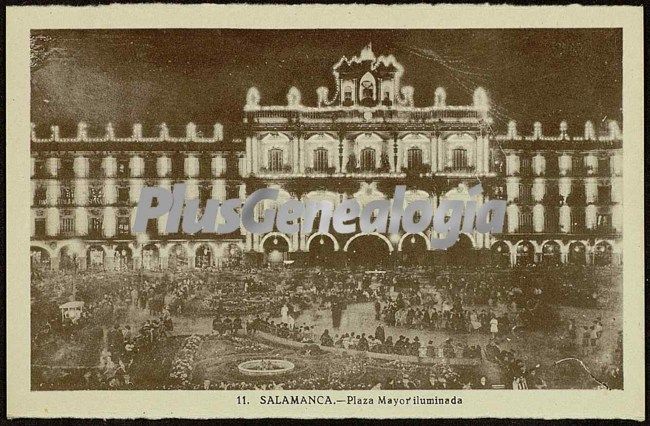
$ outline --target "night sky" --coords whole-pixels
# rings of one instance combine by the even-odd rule
[[[49,125],[60,124],[62,136],[74,134],[77,122],[83,120],[90,124],[90,135],[103,135],[106,122],[113,122],[117,135],[130,135],[133,122],[142,122],[146,136],[158,134],[157,125],[166,121],[172,134],[182,135],[187,122],[211,128],[215,122],[223,122],[227,135],[237,137],[248,87],[257,86],[262,94],[261,105],[276,104],[285,105],[287,89],[293,85],[300,88],[304,105],[316,105],[316,87],[327,86],[332,96],[335,91],[331,67],[344,55],[350,58],[371,42],[375,54],[393,54],[405,69],[403,84],[415,87],[415,106],[433,105],[435,87],[442,86],[447,89],[447,105],[471,104],[473,89],[481,84],[489,93],[496,127],[503,133],[508,119],[517,120],[520,133],[531,134],[533,121],[542,121],[546,135],[557,135],[560,120],[568,120],[570,134],[582,134],[584,121],[590,119],[597,125],[607,119],[621,120],[622,63],[622,31],[615,29],[566,30],[138,30],[109,30],[41,31],[32,33],[32,120],[42,138],[49,135]]]

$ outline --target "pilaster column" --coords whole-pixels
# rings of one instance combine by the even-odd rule
[[[103,213],[103,217],[102,224],[104,236],[107,238],[111,238],[115,235],[116,231],[116,219],[115,208],[111,207],[105,207]]]
[[[58,175],[59,163],[59,159],[57,158],[48,158],[47,161],[47,168],[49,173],[51,177],[55,177]]]
[[[157,175],[160,177],[166,177],[169,173],[171,167],[170,166],[170,161],[171,161],[167,156],[163,155],[163,156],[157,158],[156,163]]]
[[[438,171],[443,171],[445,166],[443,143],[442,135],[438,135],[437,140],[437,156],[438,160],[437,163],[437,167]]]
[[[430,140],[429,147],[429,159],[431,171],[435,173],[438,169],[437,146],[437,139],[435,133],[431,133],[429,140]]]
[[[299,168],[299,143],[298,138],[295,137],[291,139],[292,159],[292,169],[294,172],[298,172]]]
[[[252,159],[253,155],[252,146],[252,138],[250,137],[246,137],[246,150],[245,159],[246,167],[244,171],[244,176],[249,176],[253,169],[252,168]]]
[[[299,163],[299,166],[297,172],[300,173],[304,173],[305,167],[305,163],[306,159],[304,141],[302,135],[299,135],[298,138]],[[292,172],[296,173],[296,169]]]
[[[83,178],[87,177],[88,165],[88,159],[82,156],[73,158],[73,166],[75,177],[79,178]]]
[[[399,169],[397,166],[399,159],[397,148],[398,144],[397,143],[397,138],[395,135],[391,141],[391,139],[387,140],[387,147],[388,145],[387,152],[389,157],[393,161],[390,161],[390,172],[393,173],[397,172]]]
[[[135,155],[129,159],[129,166],[131,174],[131,177],[140,177],[142,174],[144,167],[144,160],[141,156]]]
[[[487,136],[483,136],[483,170],[486,174],[490,172],[490,140]]]
[[[102,162],[102,166],[104,170],[105,177],[114,177],[116,173],[117,167],[117,162],[115,158],[116,157],[109,156],[104,158]]]
[[[59,235],[59,229],[60,225],[59,218],[59,210],[54,207],[50,207],[46,209],[46,234],[51,237]]]
[[[88,200],[88,181],[85,179],[76,179],[74,182],[74,191],[75,203],[78,205],[86,205]]]
[[[475,154],[473,160],[473,165],[477,174],[484,173],[483,150],[483,137],[481,134],[477,139],[474,145],[474,152]]]
[[[197,157],[191,154],[186,157],[184,162],[185,162],[184,166],[185,166],[186,175],[191,178],[193,178],[197,176],[199,171],[199,161]]]
[[[258,174],[259,170],[258,145],[258,141],[255,137],[251,139],[252,164],[252,173],[254,174]]]

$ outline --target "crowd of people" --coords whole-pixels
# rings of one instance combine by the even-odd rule
[[[547,328],[551,322],[561,324],[561,320],[550,307],[560,305],[591,308],[609,307],[617,294],[607,288],[615,287],[616,273],[602,269],[586,270],[565,266],[539,271],[534,269],[498,270],[479,266],[468,272],[446,267],[439,270],[414,267],[392,269],[387,271],[335,270],[308,268],[274,270],[234,267],[227,271],[181,270],[170,273],[106,272],[38,273],[32,277],[32,337],[35,349],[46,348],[47,336],[54,334],[68,339],[86,326],[97,325],[108,329],[105,347],[98,350],[99,368],[88,375],[86,381],[97,384],[97,376],[110,387],[128,387],[133,384],[129,369],[136,355],[155,350],[157,343],[174,330],[173,317],[190,316],[211,317],[213,333],[221,336],[262,331],[297,342],[368,352],[425,357],[488,359],[487,346],[469,345],[455,339],[456,335],[470,333],[484,334],[494,340],[518,328],[534,330],[535,321],[544,321],[539,328]],[[599,317],[585,319],[586,323],[567,322],[566,335],[585,353],[596,351],[608,327]],[[341,315],[347,305],[364,302],[374,305],[375,320],[381,323],[373,334],[363,330],[340,330]],[[325,330],[306,323],[296,324],[302,311],[329,308],[333,326]],[[388,332],[395,327],[441,332],[446,337],[442,340],[406,336]],[[61,317],[58,305],[72,300],[84,301],[83,311],[76,317]],[[132,330],[128,320],[133,312],[151,317],[139,330]],[[519,387],[531,387],[532,370],[513,375]],[[493,356],[503,368],[513,372],[513,361],[506,355],[500,358]],[[546,315],[537,315],[542,307]]]

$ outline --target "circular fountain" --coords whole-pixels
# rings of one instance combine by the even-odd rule
[[[292,371],[296,366],[290,361],[279,359],[260,359],[258,360],[252,360],[243,362],[238,365],[238,370],[243,374],[249,376],[271,376],[283,374]]]

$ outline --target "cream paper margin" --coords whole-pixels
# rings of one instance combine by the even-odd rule
[[[113,5],[93,7],[7,7],[7,147],[7,283],[7,412],[9,417],[47,417],[152,418],[173,417],[196,418],[330,417],[419,418],[468,417],[597,418],[644,418],[644,301],[643,168],[643,9],[639,7],[528,7],[464,5],[335,6],[165,5]],[[348,395],[369,396],[369,391],[75,391],[30,392],[30,324],[29,227],[25,221],[30,217],[29,176],[30,122],[29,29],[108,28],[342,28],[415,29],[458,28],[553,28],[623,27],[623,79],[624,181],[625,236],[624,241],[624,391],[569,390],[489,391],[381,391],[388,396],[462,396],[463,405],[413,405],[393,407],[386,405],[258,405],[259,396],[272,394],[295,395],[330,395],[334,399]],[[236,405],[235,397],[245,394],[251,405]]]

